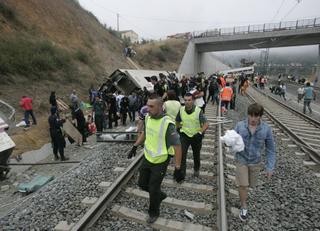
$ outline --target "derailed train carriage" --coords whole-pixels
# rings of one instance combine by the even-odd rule
[[[125,94],[129,94],[137,89],[143,89],[145,86],[148,91],[153,92],[153,86],[151,82],[151,76],[156,76],[159,80],[159,74],[161,73],[168,78],[174,74],[174,72],[163,71],[149,70],[122,69],[118,69],[113,72],[105,83],[104,82],[98,91],[105,91],[105,90],[109,91],[114,92],[118,90]]]
[[[118,69],[112,73],[105,83],[103,83],[99,90],[101,92],[113,92],[119,91],[123,94],[129,95],[134,91],[138,89],[143,90],[145,87],[149,92],[153,92],[153,85],[151,82],[151,77],[155,75],[159,81],[159,75],[161,74],[170,81],[173,77],[176,78],[175,73],[166,71],[144,70],[122,69]],[[132,131],[128,131],[122,132],[119,131],[115,132],[103,132],[99,134],[97,132],[97,142],[134,142],[137,138],[137,132],[133,129]]]
[[[0,117],[0,180],[3,180],[7,177],[6,176],[10,170],[9,165],[8,167],[9,158],[15,146],[15,144],[5,131],[5,130],[9,128],[8,124]]]

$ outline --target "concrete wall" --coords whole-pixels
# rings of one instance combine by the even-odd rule
[[[197,48],[193,41],[190,41],[178,70],[178,75],[180,76],[184,75],[188,76],[192,76],[198,73],[203,71],[206,75],[211,74],[218,71],[230,69],[227,65],[224,64],[220,61],[211,53],[199,53]]]
[[[194,57],[198,56],[198,53],[194,43],[191,41],[189,41],[189,43],[178,70],[178,74],[181,75],[191,76],[195,74],[196,72],[195,68],[196,69],[198,69],[198,63],[196,58]]]
[[[211,53],[200,53],[200,59],[199,57],[200,63],[200,70],[199,72],[203,71],[206,75],[209,75],[214,73],[217,72],[230,69],[230,67],[226,65],[219,60]]]

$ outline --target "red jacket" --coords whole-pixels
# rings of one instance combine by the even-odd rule
[[[20,102],[20,106],[25,110],[32,110],[32,99],[28,97],[23,97],[25,98],[22,98]]]

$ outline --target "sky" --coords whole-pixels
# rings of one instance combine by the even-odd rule
[[[111,27],[117,30],[117,14],[119,14],[119,30],[127,30],[131,29],[138,33],[139,38],[152,39],[164,39],[168,35],[184,32],[200,31],[204,30],[237,26],[244,26],[284,21],[294,21],[298,19],[308,19],[320,17],[320,0],[156,0],[78,0],[83,8],[93,13],[101,23]]]

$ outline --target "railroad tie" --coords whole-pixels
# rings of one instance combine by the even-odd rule
[[[163,181],[163,185],[170,187],[182,188],[184,189],[191,190],[204,193],[211,193],[216,189],[213,187],[208,185],[200,184],[188,183],[184,182],[180,184],[177,184],[176,181],[167,179],[164,179]]]
[[[199,177],[203,177],[209,179],[213,179],[216,177],[212,174],[214,173],[210,173],[206,171],[200,171]],[[174,172],[174,168],[172,166],[168,166],[168,167],[167,171],[172,173]],[[193,175],[193,170],[191,170],[187,169],[186,171],[187,175]]]
[[[209,214],[213,212],[213,207],[211,204],[207,204],[203,202],[198,202],[185,200],[181,200],[169,197],[168,197],[162,201],[162,203],[176,208],[183,209],[191,210],[192,211],[201,214]],[[131,188],[130,187],[126,189],[126,192],[133,195],[147,199],[149,199],[149,193],[145,191],[139,189]]]
[[[175,221],[176,220],[167,219],[159,217],[151,226],[156,229],[162,230],[177,231],[195,231],[193,230],[202,231],[212,231],[213,229],[209,227],[190,223]],[[116,205],[112,207],[112,213],[117,216],[126,219],[142,224],[146,225],[146,220],[148,216],[147,214],[138,211],[125,207],[117,205]]]

